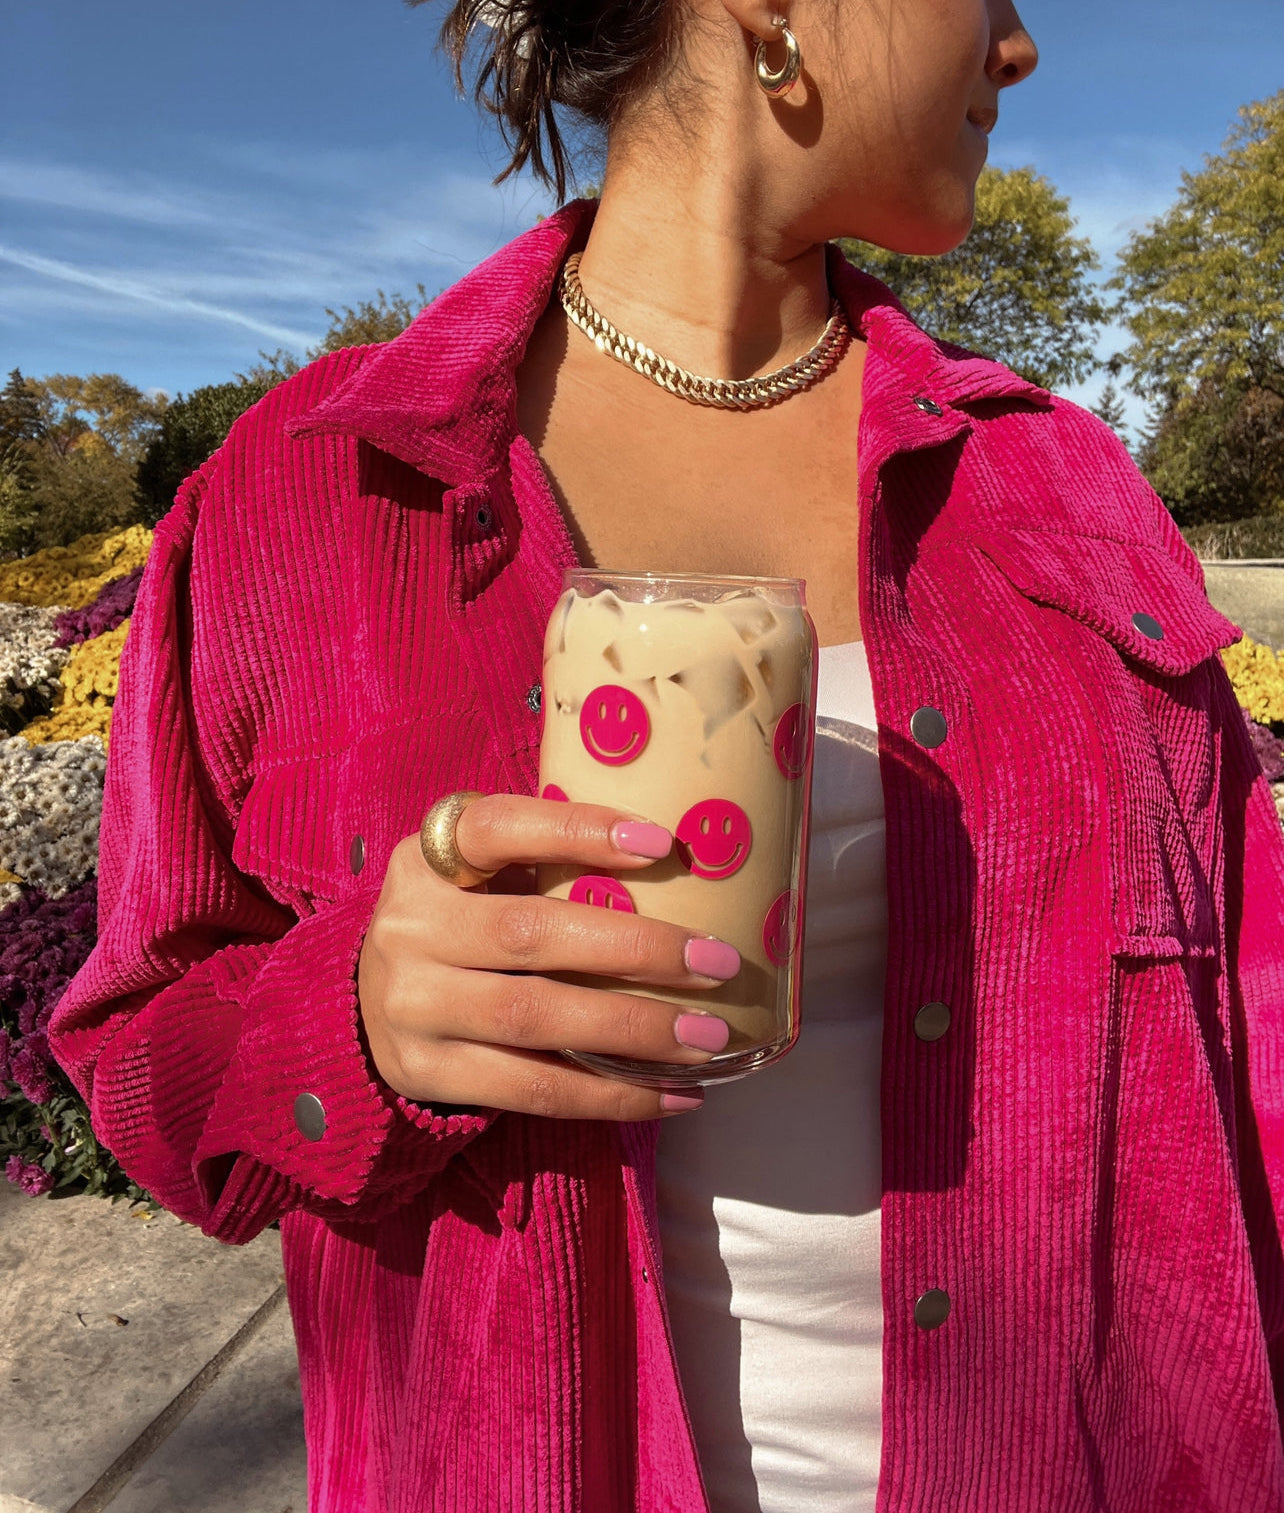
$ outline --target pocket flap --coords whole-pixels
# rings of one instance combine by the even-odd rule
[[[1242,630],[1211,606],[1202,586],[1164,547],[1042,530],[1004,530],[979,539],[976,544],[1027,599],[1062,610],[1108,640],[1125,656],[1167,675],[1184,675],[1220,650],[1241,640]]]

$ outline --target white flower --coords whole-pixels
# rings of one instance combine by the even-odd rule
[[[96,870],[106,753],[99,736],[33,746],[20,735],[0,741],[0,866],[53,899],[63,896]]]
[[[6,723],[11,728],[30,719],[56,692],[61,671],[70,654],[69,648],[55,647],[55,620],[62,611],[57,608],[46,608],[0,603],[0,709],[11,712]]]

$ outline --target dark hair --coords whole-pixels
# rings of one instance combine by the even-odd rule
[[[596,126],[610,127],[639,88],[653,80],[669,58],[674,41],[673,0],[572,0],[562,5],[541,0],[455,0],[441,29],[441,44],[451,59],[459,88],[464,89],[464,65],[470,45],[480,41],[482,54],[473,97],[498,119],[512,158],[496,179],[497,183],[529,164],[537,176],[564,198],[570,158],[553,106],[566,106]]]

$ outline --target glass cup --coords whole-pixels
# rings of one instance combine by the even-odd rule
[[[731,1026],[727,1049],[701,1066],[687,1066],[565,1051],[575,1063],[633,1082],[672,1089],[739,1079],[785,1055],[798,1035],[803,919],[817,663],[815,630],[805,607],[804,583],[797,579],[607,572],[571,568],[549,622],[544,643],[540,796],[615,806],[667,827],[676,837],[670,857],[622,877],[558,864],[537,867],[537,890],[543,895],[665,919],[735,945],[743,962],[737,977],[716,988],[688,994],[590,974],[558,974],[562,980],[650,997],[719,1015]]]

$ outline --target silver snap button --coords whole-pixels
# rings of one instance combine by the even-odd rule
[[[951,1302],[948,1293],[940,1289],[932,1289],[920,1296],[914,1305],[914,1316],[916,1324],[925,1331],[938,1328],[946,1321],[951,1309]]]
[[[941,406],[931,399],[925,396],[915,396],[912,402],[922,413],[933,416],[940,416],[943,412]]]
[[[931,706],[922,706],[915,711],[910,722],[911,733],[916,742],[927,749],[937,748],[946,741],[948,733],[948,724],[943,714],[937,709]]]
[[[943,1038],[950,1028],[951,1016],[949,1007],[941,1002],[933,1002],[922,1006],[915,1015],[913,1025],[916,1036],[921,1040],[927,1042],[936,1042]]]
[[[1162,627],[1156,619],[1142,611],[1132,615],[1132,624],[1136,630],[1151,640],[1158,641],[1164,639],[1164,632]]]
[[[642,1268],[641,1275],[644,1284],[649,1283],[649,1275],[648,1270],[645,1266]]]
[[[540,713],[542,701],[542,686],[537,681],[528,691],[526,697],[526,703],[531,712],[535,714]]]
[[[314,1142],[322,1140],[326,1130],[326,1117],[323,1103],[314,1095],[306,1093],[298,1095],[294,1103],[293,1110],[296,1126],[302,1135],[310,1141]]]
[[[489,506],[483,504],[476,509],[474,517],[477,527],[483,530],[489,530],[493,521],[493,513]]]
[[[360,873],[364,865],[365,859],[365,844],[362,836],[358,834],[353,836],[350,846],[349,855],[350,870],[354,875]]]

